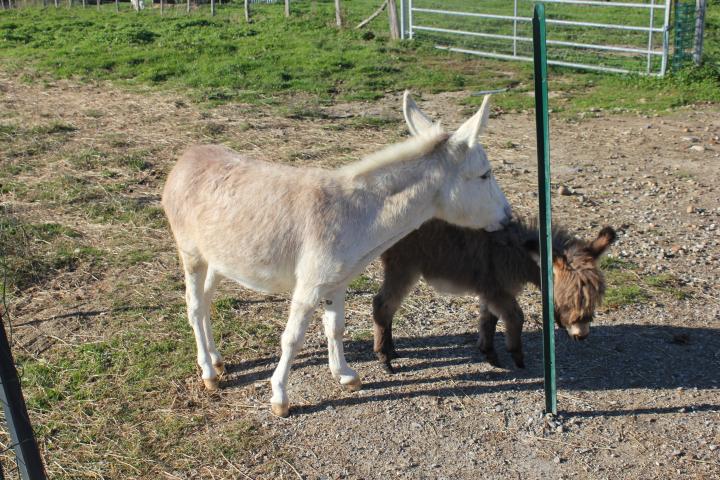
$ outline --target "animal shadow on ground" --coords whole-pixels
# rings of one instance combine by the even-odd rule
[[[556,364],[559,391],[584,391],[642,389],[669,390],[680,388],[720,389],[720,370],[712,367],[720,360],[720,333],[717,329],[665,326],[594,325],[587,341],[573,341],[562,331],[556,331]],[[501,361],[507,370],[484,366],[484,356],[475,348],[476,334],[436,335],[417,337],[396,337],[396,345],[401,358],[395,360],[398,374],[381,374],[385,379],[363,383],[364,395],[324,400],[314,405],[299,406],[292,410],[298,414],[314,413],[330,406],[352,405],[426,396],[447,397],[458,395],[457,381],[462,381],[462,393],[470,397],[500,391],[542,390],[542,331],[523,332],[527,369],[516,369],[504,348],[503,333],[496,334],[496,345]],[[224,385],[232,388],[269,378],[277,362],[277,357],[269,356],[228,365],[232,377]],[[628,415],[644,413],[676,413],[684,410],[705,411],[720,410],[720,405],[704,404],[672,407],[564,413],[577,416]],[[350,364],[375,362],[371,340],[345,342],[347,358]],[[327,357],[323,348],[307,349],[294,362],[295,372],[310,366],[327,366]],[[465,368],[453,373],[453,367],[477,364],[477,370]],[[429,369],[428,375],[402,375]],[[445,367],[447,371],[439,375],[429,370],[442,371]]]

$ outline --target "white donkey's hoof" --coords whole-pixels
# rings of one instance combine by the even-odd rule
[[[289,405],[288,403],[280,404],[275,403],[271,403],[271,410],[273,414],[279,417],[285,418],[289,416]]]
[[[219,380],[218,376],[213,378],[207,379],[203,379],[204,384],[206,389],[209,391],[215,391],[219,389]]]
[[[213,367],[218,376],[223,376],[226,372],[225,365],[223,361],[218,361],[213,364]]]
[[[359,377],[356,377],[345,383],[340,384],[348,391],[351,392],[355,392],[361,390],[362,386],[362,382]]]

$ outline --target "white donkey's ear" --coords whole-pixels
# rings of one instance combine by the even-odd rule
[[[433,123],[419,108],[412,98],[411,98],[409,90],[405,90],[403,98],[403,111],[406,122],[412,136],[416,136],[431,127],[432,127]]]
[[[490,112],[490,99],[491,95],[485,95],[481,106],[478,112],[468,120],[452,135],[451,140],[454,143],[460,143],[464,142],[471,146],[475,144],[487,125]]]

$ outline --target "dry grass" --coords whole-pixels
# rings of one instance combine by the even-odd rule
[[[188,106],[182,98],[153,94],[137,95],[101,86],[58,82],[43,86],[19,83],[0,75],[5,97],[0,107],[0,155],[8,159],[0,168],[3,215],[0,232],[9,274],[7,287],[15,326],[15,347],[28,404],[52,478],[110,477],[127,478],[149,475],[168,478],[222,475],[231,469],[256,476],[291,471],[287,461],[249,413],[265,408],[263,384],[259,396],[223,406],[226,394],[207,396],[201,389],[195,371],[192,335],[184,317],[181,277],[171,239],[158,203],[161,180],[181,149],[190,143],[219,141],[258,156],[272,150],[278,162],[332,166],[384,143],[388,133],[375,127],[393,125],[399,130],[399,118],[364,116],[309,118],[302,104],[289,107],[289,113],[281,117],[261,108],[239,105],[203,110]],[[284,322],[286,301],[243,292],[229,285],[216,301],[214,326],[224,353],[231,359],[244,353],[272,355]],[[202,469],[197,467],[197,458],[204,458]],[[238,326],[236,317],[249,317]],[[312,142],[321,135],[323,144]]]
[[[7,286],[14,330],[14,346],[28,403],[51,478],[278,478],[315,477],[332,472],[344,476],[332,459],[353,466],[337,445],[356,445],[360,430],[380,419],[403,436],[410,421],[432,420],[406,440],[426,450],[474,435],[478,443],[509,449],[524,430],[525,416],[496,413],[495,404],[514,404],[521,389],[530,413],[541,404],[535,377],[510,371],[511,378],[480,367],[470,350],[476,310],[474,298],[438,297],[421,283],[407,300],[396,318],[396,330],[419,355],[407,360],[413,367],[392,381],[376,371],[369,352],[371,297],[383,276],[375,263],[353,284],[348,297],[348,350],[354,362],[361,362],[372,389],[352,397],[330,382],[324,363],[324,340],[320,329],[313,327],[293,378],[293,399],[302,415],[289,420],[274,419],[267,410],[268,378],[276,360],[277,342],[287,313],[288,298],[264,296],[224,284],[214,304],[214,328],[231,370],[220,393],[209,395],[202,390],[195,364],[194,342],[183,312],[183,287],[172,240],[158,207],[162,179],[179,152],[190,143],[219,141],[247,153],[297,165],[336,166],[403,136],[398,97],[374,104],[351,104],[314,110],[301,98],[280,110],[235,104],[204,110],[177,96],[145,92],[133,93],[102,85],[70,83],[23,83],[0,72],[0,157],[9,159],[0,166],[0,239],[12,276]],[[492,127],[488,141],[497,172],[518,211],[526,214],[532,207],[534,178],[512,163],[529,154],[528,141],[515,133],[514,149],[507,148],[507,136]],[[550,463],[559,450],[568,458],[579,446],[608,443],[599,431],[554,446],[528,438],[522,447]],[[677,279],[667,276],[643,277],[648,298],[684,308],[671,291]],[[460,120],[459,97],[438,96],[425,100],[430,112],[456,125]],[[577,393],[566,400],[575,408],[610,408],[608,392]],[[523,295],[531,335],[537,335],[538,303],[533,291]],[[635,281],[640,269],[616,262],[616,287]],[[359,463],[348,476],[375,478],[381,474]],[[357,452],[374,459],[375,447],[368,438]],[[618,304],[602,318],[643,306]],[[660,434],[644,430],[636,435],[657,442]],[[339,415],[334,410],[346,409],[359,420]],[[453,452],[472,451],[466,446],[452,446]],[[617,450],[628,456],[635,444]],[[487,428],[475,429],[475,421],[484,421]],[[502,125],[516,129],[517,118]]]

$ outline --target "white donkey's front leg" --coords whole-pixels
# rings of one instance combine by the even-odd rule
[[[347,364],[344,353],[343,338],[345,327],[344,309],[345,293],[344,287],[327,296],[325,300],[323,322],[328,344],[328,353],[329,367],[333,376],[340,381],[341,385],[346,386],[350,391],[355,391],[361,389],[361,381],[359,375],[352,369]]]
[[[292,362],[296,355],[302,346],[309,321],[316,306],[316,298],[298,295],[296,290],[291,304],[288,322],[281,338],[281,357],[271,379],[271,383],[273,394],[271,400],[271,409],[274,414],[286,418],[289,414],[289,401],[287,393],[287,384]]]

